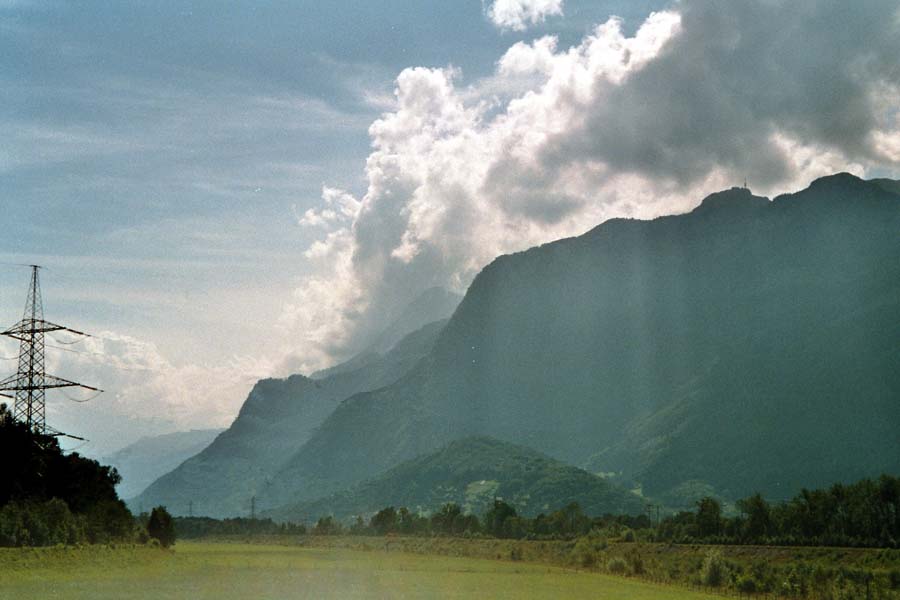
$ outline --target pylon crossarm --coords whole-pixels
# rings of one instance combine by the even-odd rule
[[[19,375],[15,375],[0,381],[0,391],[23,391],[43,389],[70,387],[79,387],[93,391],[104,391],[97,388],[50,375],[44,375],[42,383],[35,384],[29,382],[27,378]]]
[[[17,389],[15,386],[20,379],[22,379],[22,375],[17,374],[6,378],[0,381],[0,391],[14,391]]]
[[[88,334],[57,324],[42,320],[33,320],[25,319],[0,334],[9,337],[22,341],[27,341],[31,335],[39,333],[45,333],[57,331],[66,331],[78,335],[87,336]]]
[[[72,387],[78,387],[89,390],[100,392],[105,391],[98,388],[75,382],[70,381],[65,379],[50,375],[44,375],[44,387],[49,388]]]
[[[45,426],[44,435],[51,437],[66,437],[81,441],[89,441],[84,438],[74,435],[63,432],[49,426]]]

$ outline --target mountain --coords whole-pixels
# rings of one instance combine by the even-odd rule
[[[430,512],[449,502],[456,502],[467,512],[481,514],[489,508],[495,498],[501,498],[514,506],[519,514],[534,516],[542,512],[550,512],[577,501],[588,514],[623,513],[639,514],[645,509],[639,497],[610,483],[598,476],[560,462],[526,447],[511,444],[486,437],[473,436],[457,440],[434,452],[403,463],[370,481],[325,498],[272,511],[269,515],[278,520],[299,522],[315,521],[318,517],[331,514],[340,519],[351,516],[371,514],[387,506],[405,506],[419,512]]]
[[[101,463],[115,467],[123,479],[117,486],[117,491],[122,498],[130,498],[140,493],[157,478],[173,469],[208,446],[223,429],[209,429],[205,430],[192,430],[142,438],[136,442],[100,460]]]
[[[900,469],[900,371],[897,367],[900,329],[900,197],[884,182],[869,183],[846,173],[818,179],[805,190],[768,200],[739,187],[709,196],[693,212],[646,221],[613,218],[585,234],[496,259],[477,276],[428,356],[394,384],[345,399],[286,463],[260,495],[268,508],[314,499],[358,483],[456,439],[477,434],[526,445],[565,462],[615,474],[642,485],[646,494],[662,494],[682,484],[706,485],[725,497],[739,497],[758,491],[785,498],[803,487],[819,487]]]
[[[217,517],[244,515],[249,512],[251,498],[274,477],[284,460],[301,447],[341,401],[361,391],[380,388],[395,381],[429,353],[436,338],[447,321],[437,321],[409,334],[384,355],[376,354],[356,368],[336,371],[318,380],[296,374],[285,379],[267,379],[258,382],[251,391],[234,422],[206,448],[154,482],[141,495],[129,501],[130,507],[165,505],[174,515],[188,514],[189,508],[196,514]]]
[[[406,336],[432,323],[445,320],[453,314],[462,297],[441,287],[435,287],[425,290],[401,311],[400,316],[396,318],[370,342],[364,350],[347,361],[336,366],[313,373],[310,377],[314,379],[323,379],[336,374],[350,372],[368,364],[389,351]]]

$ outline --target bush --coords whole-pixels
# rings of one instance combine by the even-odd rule
[[[592,531],[591,534],[578,538],[571,552],[570,558],[574,564],[584,568],[593,568],[598,565],[603,551],[607,549],[608,545],[607,540],[603,537]]]
[[[172,517],[168,512],[165,507],[160,506],[153,509],[150,516],[147,527],[147,531],[149,536],[158,540],[162,547],[167,548],[174,544],[176,538],[174,525]]]
[[[888,576],[890,588],[892,590],[896,590],[900,589],[900,570],[894,569],[889,572]]]
[[[583,537],[578,539],[571,553],[571,559],[574,564],[583,568],[592,568],[596,566],[598,557],[591,540],[587,537]]]
[[[636,575],[640,575],[644,573],[644,562],[642,557],[638,551],[634,550],[626,554],[626,560],[630,568],[632,574]]]
[[[523,560],[523,548],[519,545],[514,545],[510,550],[510,560],[515,561],[519,561]]]
[[[759,588],[755,579],[750,575],[741,575],[736,582],[736,587],[740,592],[752,594],[757,592]]]
[[[42,503],[30,502],[22,503],[12,502],[0,508],[0,546],[49,546],[76,543],[85,539],[83,520],[72,514],[65,502],[56,498]]]
[[[343,529],[339,522],[338,522],[331,516],[326,516],[319,519],[313,531],[313,535],[338,535],[342,533]]]
[[[727,570],[727,565],[721,553],[718,549],[714,549],[707,552],[701,566],[700,573],[700,579],[703,584],[714,587],[720,586],[725,581]]]
[[[628,565],[624,558],[618,557],[612,557],[607,563],[606,567],[608,572],[612,574],[622,575],[627,573],[628,569]]]

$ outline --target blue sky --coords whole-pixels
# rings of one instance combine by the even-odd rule
[[[351,353],[419,291],[436,284],[462,291],[477,271],[496,255],[583,231],[612,216],[651,216],[690,209],[706,193],[747,179],[762,193],[792,190],[831,170],[897,177],[900,157],[896,95],[899,18],[892,2],[877,1],[847,15],[839,2],[774,2],[727,6],[705,0],[675,2],[543,0],[260,2],[84,2],[0,0],[0,205],[4,226],[0,242],[0,320],[12,324],[21,312],[28,273],[14,263],[42,263],[47,317],[100,334],[80,355],[60,354],[53,364],[63,375],[91,380],[109,391],[88,406],[54,401],[56,426],[76,430],[95,440],[87,450],[103,453],[143,433],[228,424],[257,376],[311,370]],[[512,11],[536,9],[538,16],[516,28],[495,18],[500,3]]]
[[[297,226],[294,214],[318,204],[323,182],[361,195],[365,190],[364,164],[370,148],[367,130],[390,98],[396,76],[405,66],[457,66],[468,79],[486,75],[508,44],[538,32],[503,32],[490,24],[479,1],[458,2],[382,1],[236,3],[225,10],[215,2],[108,3],[104,2],[8,2],[0,5],[0,127],[6,141],[0,153],[5,234],[0,241],[0,261],[47,263],[48,302],[55,315],[83,322],[91,329],[122,327],[150,336],[175,356],[219,359],[224,345],[242,339],[253,348],[269,335],[264,325],[278,316],[279,300],[305,272],[301,252],[312,242],[312,233]],[[586,3],[566,7],[573,19],[552,19],[544,28],[575,42],[596,22],[627,7],[639,20],[647,10],[636,3]],[[195,305],[213,307],[215,323],[206,324],[206,333],[229,341],[211,344],[180,332],[205,320]],[[22,274],[7,268],[0,275],[4,302],[17,306]],[[231,310],[244,314],[222,322]]]

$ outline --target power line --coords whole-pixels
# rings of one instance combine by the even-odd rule
[[[86,337],[93,337],[88,334],[84,334],[84,335],[72,341],[66,341],[57,339],[55,336],[48,336],[56,342],[60,344],[67,345],[72,345],[77,344],[83,342]]]
[[[72,396],[65,391],[61,392],[63,396],[72,401],[78,403],[84,403],[89,402],[97,397],[104,392],[101,390],[87,398],[76,398]]]

